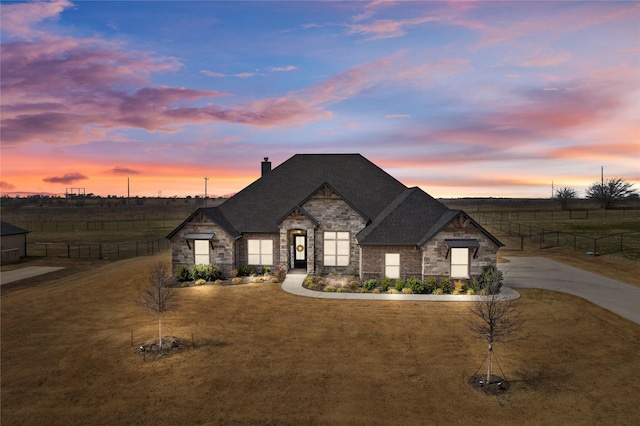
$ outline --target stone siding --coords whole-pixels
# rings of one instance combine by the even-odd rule
[[[184,225],[171,239],[172,261],[173,270],[180,265],[190,267],[194,265],[194,245],[191,240],[188,245],[185,239],[185,234],[196,233],[213,233],[215,234],[210,244],[210,263],[220,268],[225,277],[229,277],[232,271],[236,266],[234,257],[234,240],[223,230],[218,225],[207,219],[203,214],[195,217],[189,222]]]
[[[357,272],[359,268],[359,247],[356,242],[356,234],[366,226],[366,222],[364,218],[352,208],[338,195],[326,188],[325,190],[321,190],[309,199],[302,207],[318,221],[319,225],[315,232],[315,271],[325,273],[336,273]],[[324,231],[341,231],[350,233],[350,251],[349,266],[336,267],[332,266],[324,266]]]
[[[290,245],[292,242],[292,237],[290,233],[293,230],[302,230],[306,232],[307,242],[307,273],[311,274],[315,273],[315,262],[314,258],[315,246],[315,231],[316,225],[304,215],[298,211],[295,211],[280,224],[279,247],[279,253],[280,253],[278,265],[288,270],[291,264]]]
[[[455,227],[454,225],[450,225],[423,246],[424,277],[431,276],[450,276],[450,257],[447,257],[448,248],[445,241],[447,239],[473,239],[477,240],[480,246],[474,259],[475,248],[470,248],[470,276],[473,277],[481,274],[485,266],[495,265],[497,260],[497,254],[499,247],[480,230],[472,225],[462,228]]]
[[[273,263],[270,265],[249,265],[250,266],[268,266],[273,267],[281,263],[280,262],[279,235],[275,233],[245,233],[241,238],[237,240],[236,245],[238,251],[237,260],[237,266],[248,265],[248,245],[248,240],[271,240],[273,245],[272,247],[273,253]]]
[[[379,280],[385,276],[385,254],[390,253],[400,253],[400,278],[405,279],[412,277],[422,278],[422,250],[417,246],[363,246],[361,251],[362,255],[360,278],[364,280],[375,278]]]

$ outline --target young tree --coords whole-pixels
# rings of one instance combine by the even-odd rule
[[[487,366],[486,385],[491,384],[492,370],[493,348],[494,343],[506,343],[527,338],[531,334],[522,334],[523,321],[520,317],[518,307],[514,300],[504,300],[498,295],[502,284],[502,273],[493,266],[492,270],[485,270],[482,277],[489,282],[485,283],[488,295],[484,296],[479,296],[470,309],[471,316],[467,320],[468,327],[478,338],[486,340],[488,345],[487,352]]]
[[[601,204],[602,208],[608,209],[613,208],[615,204],[619,201],[629,197],[638,196],[638,194],[635,189],[632,189],[633,184],[625,181],[621,178],[604,179],[602,182],[595,182],[586,190],[586,198],[599,200]]]
[[[166,262],[158,261],[151,266],[148,273],[148,281],[146,285],[140,289],[139,296],[137,302],[143,309],[150,311],[155,314],[158,320],[159,336],[159,347],[162,348],[162,315],[166,312],[177,307],[174,298],[174,293],[171,287],[172,278],[169,267]]]
[[[568,210],[569,202],[573,199],[577,198],[577,192],[572,188],[568,187],[564,187],[555,190],[555,199],[560,201],[562,210]]]

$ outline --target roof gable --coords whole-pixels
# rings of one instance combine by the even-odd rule
[[[0,221],[0,235],[5,236],[23,234],[29,233],[30,231],[24,229],[6,222],[2,221],[1,223]]]
[[[351,206],[366,218],[376,217],[384,208],[406,189],[404,185],[374,164],[359,154],[297,154],[275,168],[220,205],[218,211],[240,232],[278,232],[278,223],[283,217],[326,183]]]
[[[357,235],[358,243],[365,245],[411,245],[418,244],[424,234],[440,221],[442,217],[448,213],[449,209],[419,188],[415,187],[407,189],[391,203],[375,218],[371,224]]]
[[[188,223],[199,216],[202,218],[207,218],[219,226],[233,238],[238,238],[240,234],[219,211],[218,207],[211,207],[207,208],[199,208],[194,212],[177,227],[172,232],[165,237],[170,240],[178,231]]]
[[[450,210],[447,214],[443,215],[441,219],[425,234],[418,244],[422,246],[450,224],[452,223],[459,228],[464,228],[471,224],[480,231],[499,247],[505,246],[502,243],[477,222],[462,210]]]

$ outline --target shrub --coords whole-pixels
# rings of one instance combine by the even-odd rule
[[[308,287],[310,284],[314,284],[314,277],[310,275],[308,275],[304,278],[303,282],[303,286]]]
[[[214,281],[218,279],[222,278],[222,273],[218,267],[214,265],[208,265],[201,264],[197,265],[194,265],[191,270],[191,274],[194,280],[203,279],[207,281]]]
[[[310,284],[307,284],[306,288],[310,290],[318,290],[318,286],[317,285],[313,283],[308,283]]]
[[[202,285],[206,284],[206,280],[201,278],[202,279],[198,279],[195,281],[195,285],[199,286]]]
[[[216,285],[222,285],[223,283],[224,282],[220,279],[216,279],[218,280],[215,280],[213,284]]]
[[[239,276],[239,272],[237,268],[236,270],[235,267],[231,272],[231,277],[234,278],[238,277]]]
[[[353,291],[354,291],[360,287],[360,283],[359,282],[354,280],[349,283],[349,288]]]
[[[185,282],[181,282],[180,285],[182,287],[188,287],[190,286],[190,282],[188,281],[183,281]]]
[[[253,277],[252,280],[253,283],[261,283],[263,282],[263,278],[261,277]]]
[[[444,290],[442,288],[439,287],[437,288],[433,291],[434,296],[435,295],[442,295],[444,294]]]
[[[264,265],[263,267],[262,265],[262,273],[265,274],[270,274],[271,272],[271,266]]]
[[[257,270],[255,266],[241,265],[238,269],[238,276],[249,276],[257,274]]]
[[[373,289],[372,292],[372,293],[376,294],[380,294],[381,292],[380,288],[377,287]]]
[[[465,290],[465,284],[464,282],[460,280],[456,280],[454,283],[454,285],[453,294],[458,295],[458,294],[462,294]]]
[[[468,282],[468,289],[470,289],[474,291],[474,293],[478,291],[479,289],[479,283],[478,279],[474,277],[475,278],[471,278]]]
[[[485,288],[478,290],[478,295],[485,296],[489,295],[488,294],[488,290]]]
[[[376,279],[370,279],[363,282],[363,286],[366,290],[370,291],[377,287],[378,283]]]
[[[284,281],[284,280],[286,276],[286,268],[280,265],[279,264],[276,268],[276,277],[277,277],[279,281]]]
[[[470,288],[466,290],[466,295],[473,295],[475,294],[475,290],[471,288]]]
[[[411,277],[407,279],[406,283],[406,287],[411,289],[413,294],[421,294],[426,293],[426,288],[423,282],[419,279],[415,277]]]
[[[347,291],[347,289],[342,287],[338,288],[337,287],[337,292],[340,293],[346,293]]]
[[[322,277],[318,276],[316,276],[315,279],[315,284],[320,285],[318,286],[324,285],[324,279]]]
[[[437,287],[437,281],[435,277],[433,276],[429,276],[424,282],[426,294],[432,294],[433,292]]]
[[[405,282],[401,279],[396,279],[395,282],[395,289],[400,293],[405,286]]]
[[[384,277],[381,281],[382,291],[387,291],[389,288],[391,283],[391,279],[387,277]]]
[[[336,292],[336,287],[331,285],[327,285],[329,286],[324,287],[323,291],[326,292]]]
[[[179,282],[191,281],[192,277],[190,271],[188,267],[184,265],[178,265],[176,268],[174,275],[175,279]]]
[[[443,294],[447,294],[451,293],[452,289],[452,286],[450,280],[446,277],[442,277],[438,282],[437,287],[443,291],[442,295]]]
[[[404,287],[402,290],[402,293],[405,294],[413,294],[413,290],[412,289],[408,287]]]
[[[397,294],[400,292],[394,288],[392,288],[388,290],[388,293],[393,294]]]
[[[231,282],[233,283],[231,284],[241,284],[243,281],[244,280],[240,277],[234,277],[236,278],[232,278]]]
[[[276,277],[272,277],[274,278],[271,278],[270,282],[273,283],[278,283],[280,282],[278,278]]]
[[[358,287],[355,291],[357,293],[368,293],[368,289],[367,291],[366,289],[362,287]]]
[[[499,293],[502,286],[503,275],[501,271],[499,271],[495,265],[491,265],[485,267],[482,273],[478,278],[479,286],[480,290],[487,290],[487,294]]]

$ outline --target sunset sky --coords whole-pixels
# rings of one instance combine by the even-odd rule
[[[259,177],[262,157],[269,157],[275,167],[296,153],[361,153],[407,186],[419,186],[434,197],[551,197],[551,187],[574,187],[582,197],[587,186],[600,179],[601,165],[606,178],[620,177],[640,187],[640,2],[481,1],[417,2],[397,1],[58,1],[46,2],[1,2],[1,194],[64,194],[67,188],[82,188],[96,195],[126,195],[128,177],[132,196],[203,196],[206,176],[209,196],[234,194]]]

